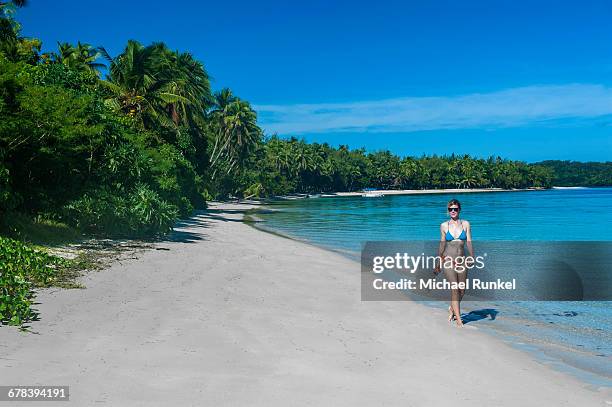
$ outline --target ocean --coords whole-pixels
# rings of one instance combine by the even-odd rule
[[[612,241],[612,188],[572,188],[531,191],[411,195],[391,195],[378,198],[344,197],[286,200],[274,202],[267,206],[268,210],[259,211],[257,227],[272,231],[335,251],[359,260],[362,244],[366,241],[430,241],[439,239],[439,224],[448,218],[446,204],[451,197],[459,199],[462,206],[461,218],[469,220],[472,226],[472,238],[477,251],[478,241],[536,241],[541,242]],[[543,362],[572,374],[595,386],[612,386],[612,301],[503,301],[487,303],[470,301],[462,304],[463,317],[467,322],[496,335],[512,345],[530,351]],[[432,301],[426,304],[435,307],[446,308],[448,304]]]

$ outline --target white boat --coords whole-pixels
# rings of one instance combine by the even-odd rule
[[[378,197],[383,197],[384,195],[382,192],[378,191],[366,191],[360,196],[365,197],[371,198]]]
[[[587,189],[587,187],[581,186],[553,186],[552,189],[564,190],[567,189]]]

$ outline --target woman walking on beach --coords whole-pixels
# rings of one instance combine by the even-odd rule
[[[461,209],[461,204],[457,199],[452,199],[446,204],[450,219],[440,224],[440,234],[439,255],[446,280],[452,283],[466,283],[467,271],[464,258],[465,252],[464,246],[467,244],[470,255],[473,256],[473,252],[471,234],[471,224],[466,220],[460,219],[459,216]],[[449,308],[449,321],[456,320],[457,326],[463,326],[460,310],[460,304],[465,292],[465,288],[459,289],[451,289],[451,300]],[[437,273],[441,268],[437,267]]]

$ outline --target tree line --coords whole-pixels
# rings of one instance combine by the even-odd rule
[[[612,186],[612,161],[602,162],[581,162],[565,160],[547,160],[537,163],[537,164],[543,167],[549,168],[553,175],[552,182],[554,186],[588,186],[593,187]]]
[[[5,219],[13,212],[65,222],[86,233],[119,235],[152,235],[168,230],[177,218],[189,215],[193,209],[205,207],[207,200],[234,197],[265,197],[299,192],[308,193],[359,190],[366,187],[398,189],[498,187],[505,188],[550,187],[560,167],[545,163],[536,165],[494,157],[483,159],[465,155],[400,157],[388,151],[371,152],[342,145],[338,147],[265,135],[257,123],[257,115],[251,105],[228,89],[213,91],[206,67],[189,52],[173,50],[162,42],[146,45],[130,39],[119,55],[111,55],[106,49],[79,42],[75,44],[59,43],[55,52],[42,52],[41,40],[23,37],[14,13],[23,2],[0,2],[0,216]]]

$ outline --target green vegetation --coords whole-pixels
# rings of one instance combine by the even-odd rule
[[[194,208],[205,208],[207,198],[262,197],[299,192],[350,191],[366,187],[389,188],[549,187],[553,176],[547,168],[498,158],[478,159],[467,156],[400,158],[387,151],[368,153],[362,149],[351,149],[263,135],[251,105],[225,88],[213,94],[208,74],[203,65],[187,52],[173,51],[161,42],[145,45],[131,39],[119,55],[112,56],[104,48],[82,43],[59,43],[56,52],[42,53],[40,40],[21,37],[19,24],[12,18],[18,3],[1,3],[0,49],[0,216],[17,213],[44,221],[57,222],[82,233],[106,236],[153,236],[167,232],[178,217],[188,216]]]
[[[552,183],[556,186],[589,186],[593,187],[602,186],[612,186],[612,162],[585,162],[549,160],[537,163],[538,165],[549,169],[553,175]]]
[[[36,317],[35,311],[31,307],[34,296],[33,288],[54,285],[58,280],[62,268],[67,266],[68,262],[60,258],[46,254],[16,240],[0,237],[0,323],[7,323],[11,325],[19,325]]]
[[[203,66],[187,53],[176,52],[159,43],[146,46],[130,40],[121,55],[112,57],[103,49],[80,43],[75,46],[61,42],[57,53],[40,54],[40,41],[20,37],[18,24],[12,19],[13,4],[0,4],[2,27],[0,53],[0,217],[12,219],[15,212],[28,216],[62,223],[86,233],[110,236],[152,236],[168,231],[178,216],[186,216],[195,208],[205,208],[205,198],[211,196],[206,187],[211,169],[208,157],[208,145],[211,138],[213,99],[207,74]],[[101,55],[108,59],[109,67],[107,79],[101,78]],[[258,132],[253,111],[250,126]],[[237,103],[250,110],[249,105],[236,98]],[[4,220],[5,232],[13,225]]]
[[[222,188],[231,186],[233,194],[247,196],[266,196],[300,192],[356,191],[368,187],[387,189],[483,188],[497,187],[504,188],[551,187],[552,172],[545,167],[497,158],[479,159],[468,156],[449,156],[399,157],[387,151],[368,153],[362,149],[350,149],[346,146],[334,148],[326,144],[308,143],[295,139],[284,140],[273,136],[256,145],[252,154],[240,168],[239,176],[223,179]]]
[[[368,187],[396,189],[499,187],[504,188],[549,187],[554,183],[580,183],[588,185],[610,185],[610,165],[546,162],[535,165],[493,157],[484,160],[465,156],[398,157],[387,151],[369,153],[362,149],[352,149],[264,135],[257,123],[257,115],[249,103],[225,89],[213,93],[205,66],[187,52],[171,50],[162,42],[145,45],[131,39],[120,54],[112,57],[104,48],[82,43],[59,43],[56,52],[43,53],[41,40],[23,37],[14,15],[24,1],[0,2],[0,234],[38,244],[61,244],[86,234],[98,236],[152,237],[168,232],[178,217],[186,217],[196,208],[205,208],[206,200],[236,197],[266,197],[297,192],[352,191]],[[31,285],[57,284],[59,260],[12,240],[2,239],[0,243],[2,282],[2,322],[19,323],[31,317]]]
[[[8,237],[33,244],[42,246],[46,245],[51,246],[57,246],[77,241],[81,238],[81,233],[76,229],[69,226],[64,223],[39,216],[33,218],[22,214],[12,212],[9,217],[5,217],[0,227],[4,234]]]

